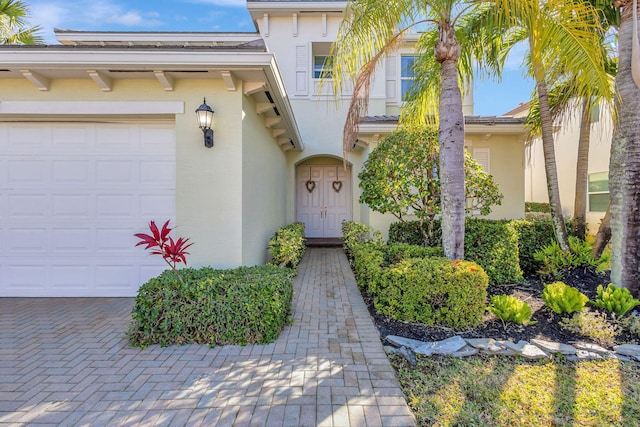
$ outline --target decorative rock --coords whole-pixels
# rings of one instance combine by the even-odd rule
[[[506,345],[501,344],[505,341],[496,341],[492,343],[491,342],[489,346],[488,347],[484,352],[492,355],[505,355],[510,356],[515,354],[515,352],[505,346]]]
[[[621,344],[623,345],[613,346],[616,353],[627,356],[630,356],[637,360],[640,360],[640,346],[632,344]]]
[[[479,338],[481,339],[466,339],[467,344],[479,350],[488,350],[489,346],[497,342],[493,339],[485,339]]]
[[[406,347],[414,351],[417,348],[427,344],[423,341],[421,341],[393,335],[390,335],[385,338],[392,344],[397,347]]]
[[[591,360],[598,359],[603,359],[603,354],[595,352],[583,350],[578,349],[575,355],[568,355],[567,358],[568,360],[573,361]]]
[[[522,351],[524,346],[528,344],[526,341],[522,340],[521,339],[518,343],[514,343],[509,341],[500,341],[499,343],[506,348],[516,353],[520,354]]]
[[[606,355],[606,358],[615,359],[616,359],[623,362],[632,362],[635,360],[631,358],[624,355],[619,354],[615,353],[610,353]]]
[[[550,356],[544,351],[535,345],[527,344],[523,346],[522,350],[519,354],[524,357],[530,359],[536,359],[547,358]]]
[[[553,342],[543,340],[535,339],[531,339],[531,344],[535,345],[543,350],[547,352],[554,353],[560,353],[566,355],[576,354],[576,348],[570,345]]]
[[[478,351],[476,348],[466,345],[466,346],[462,348],[462,349],[451,354],[452,357],[465,357],[474,355],[478,353]]]
[[[573,346],[577,349],[580,350],[584,350],[588,352],[592,352],[602,354],[606,354],[610,351],[596,344],[581,342],[572,342]]]
[[[407,361],[407,362],[413,366],[417,364],[415,353],[411,350],[406,347],[402,346],[403,347],[398,348],[391,346],[384,346],[384,349],[387,354],[393,354],[404,357]]]
[[[438,342],[428,342],[418,348],[414,349],[415,353],[428,356],[434,354],[449,355],[458,351],[466,346],[466,341],[459,336],[455,336]]]

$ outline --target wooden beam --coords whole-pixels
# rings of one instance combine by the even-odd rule
[[[230,71],[221,71],[221,74],[222,78],[226,85],[228,91],[236,91],[237,89],[236,79]]]
[[[172,77],[168,75],[163,71],[159,70],[155,70],[154,74],[156,78],[160,83],[163,87],[165,91],[173,91],[174,89],[174,81]]]
[[[266,84],[263,82],[245,82],[243,87],[244,89],[244,93],[247,97],[256,93],[263,92],[266,90]]]
[[[257,114],[262,114],[272,109],[273,109],[274,105],[270,103],[257,103],[256,106],[256,110]]]

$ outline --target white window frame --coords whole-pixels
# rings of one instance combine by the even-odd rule
[[[414,54],[401,54],[399,63],[400,73],[399,71],[400,79],[400,88],[399,92],[400,96],[400,101],[405,103],[405,97],[412,84],[415,79],[415,74],[413,70],[413,66],[412,64],[411,71],[411,76],[404,75],[403,58],[414,58],[413,64],[415,64],[415,60],[418,56]],[[407,91],[403,90],[403,82],[411,82],[407,87]]]

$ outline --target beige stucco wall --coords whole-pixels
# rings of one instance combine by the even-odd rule
[[[256,263],[264,258],[264,251],[260,256],[256,255],[255,244],[245,250],[243,236],[243,173],[243,95],[241,90],[229,91],[221,80],[207,79],[189,80],[185,79],[177,80],[174,91],[164,91],[157,81],[148,79],[114,80],[112,92],[103,92],[90,80],[53,80],[49,91],[40,91],[27,80],[0,80],[0,91],[4,101],[94,101],[133,102],[184,102],[184,113],[167,115],[54,116],[50,115],[39,117],[29,115],[28,119],[65,120],[98,120],[102,119],[137,120],[171,119],[175,121],[176,147],[176,217],[175,224],[179,235],[191,238],[194,244],[190,249],[189,266],[212,265],[218,267],[232,267],[240,265],[246,260]],[[215,146],[209,149],[203,146],[203,135],[197,124],[194,111],[202,102],[204,96],[215,112],[214,118]],[[272,139],[264,142],[268,146],[265,150],[280,149]],[[272,218],[268,225],[272,226],[275,222]],[[265,248],[266,240],[259,244]]]
[[[554,134],[558,177],[562,210],[565,216],[572,217],[574,212],[575,190],[575,181],[579,132],[579,117],[576,113],[565,120]],[[613,130],[611,114],[608,109],[601,109],[599,121],[591,125],[591,135],[588,173],[608,172],[609,168],[610,147]],[[538,137],[527,149],[527,159],[525,173],[525,195],[526,201],[541,202],[548,202],[548,198],[542,141]],[[587,211],[587,221],[591,233],[596,231],[604,212],[593,212]]]
[[[265,127],[264,118],[256,113],[255,103],[252,98],[244,97],[242,111],[242,221],[242,265],[249,265],[263,264],[267,259],[267,251],[268,241],[275,231],[286,224],[286,158],[279,145],[274,142],[269,129]]]

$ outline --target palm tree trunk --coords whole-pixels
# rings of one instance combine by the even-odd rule
[[[459,57],[460,47],[456,41],[454,29],[450,27],[440,27],[440,38],[435,48],[436,58],[441,65],[442,84],[439,105],[439,120],[440,174],[441,196],[442,238],[444,253],[448,259],[464,259],[465,205],[464,158],[464,116],[462,110],[462,99],[458,82],[457,61]]]
[[[555,236],[558,243],[562,250],[569,251],[568,235],[566,230],[566,226],[562,212],[557,171],[552,125],[547,86],[543,79],[536,78],[536,86],[539,99],[543,149],[548,193]]]
[[[587,201],[588,179],[588,169],[590,142],[591,116],[591,104],[588,99],[584,99],[581,118],[577,157],[576,180],[575,191],[574,212],[575,230],[577,237],[584,240],[586,233],[586,219]]]
[[[594,259],[599,259],[601,256],[607,244],[611,238],[611,206],[609,205],[605,214],[601,221],[600,225],[596,234],[594,243],[593,252]]]
[[[619,62],[616,80],[618,122],[615,129],[611,148],[609,180],[611,212],[612,250],[612,264],[611,279],[614,284],[628,288],[635,297],[640,297],[640,184],[640,122],[640,91],[633,81],[631,70],[633,21],[630,8],[625,7],[622,12],[619,34]]]

